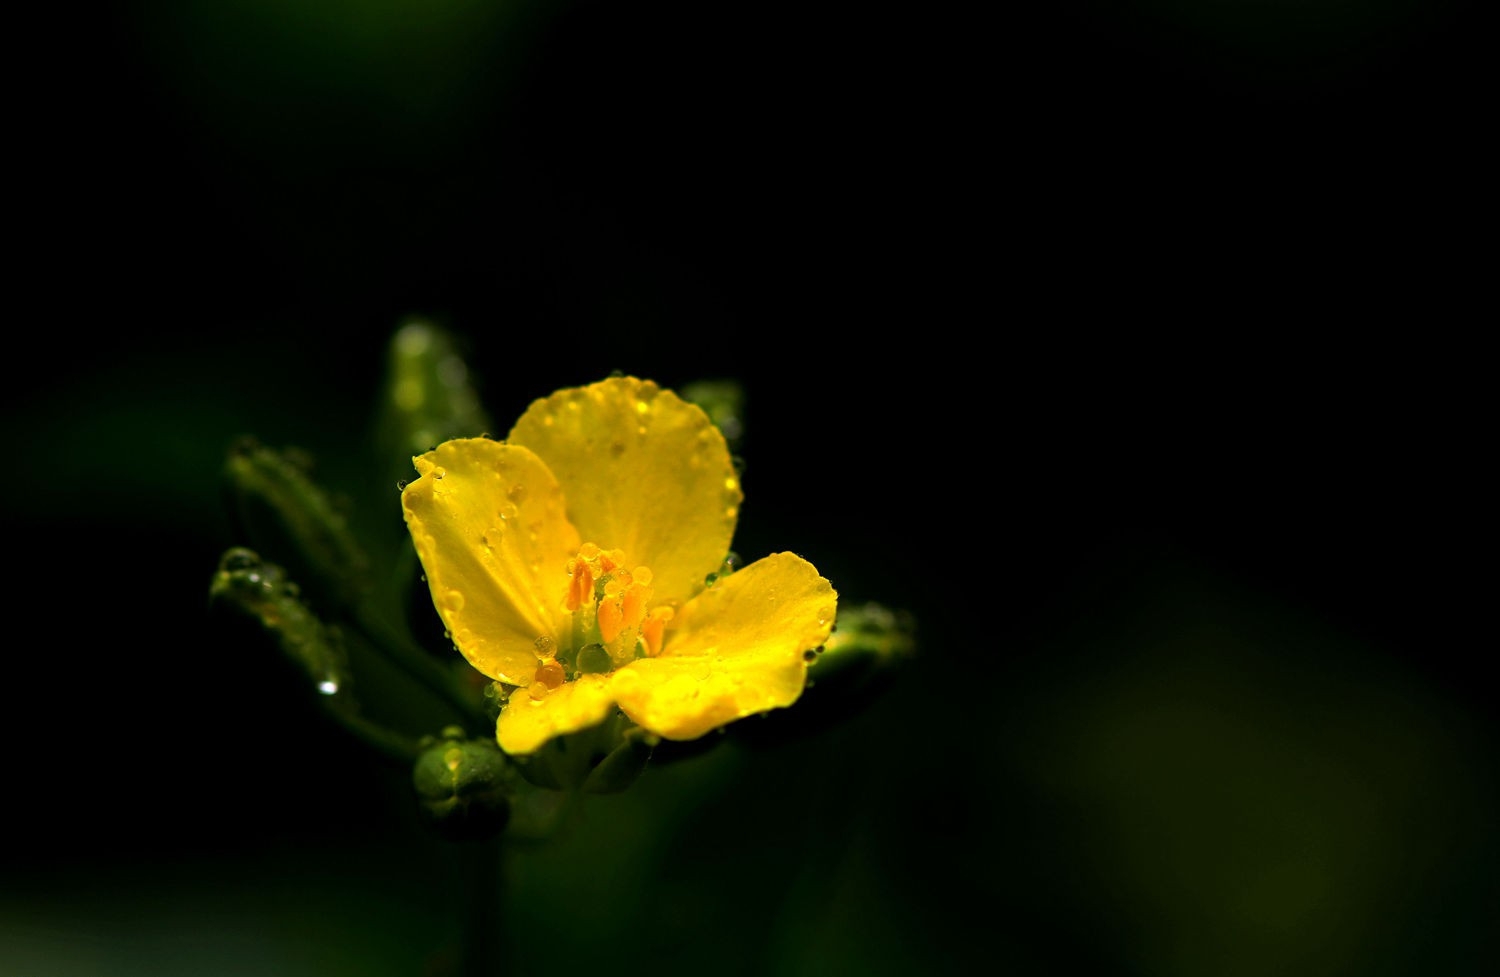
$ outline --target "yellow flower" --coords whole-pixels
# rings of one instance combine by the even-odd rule
[[[794,703],[805,687],[808,652],[828,640],[838,595],[811,563],[788,551],[774,554],[714,580],[726,557],[743,495],[725,440],[702,410],[650,381],[615,376],[587,387],[566,389],[532,403],[503,442],[482,438],[451,440],[412,460],[420,476],[402,491],[403,511],[437,608],[461,654],[479,671],[513,690],[499,716],[496,739],[508,754],[530,754],[556,736],[588,728],[606,719],[616,707],[645,730],[667,739],[691,740],[734,720]]]

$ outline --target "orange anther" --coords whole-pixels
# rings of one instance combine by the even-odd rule
[[[646,644],[647,656],[654,657],[659,655],[663,645],[665,624],[673,615],[672,609],[668,607],[661,607],[652,611],[641,626],[641,635]]]
[[[618,600],[605,600],[600,602],[597,612],[597,621],[601,638],[607,644],[614,641],[619,635],[625,624],[624,615]]]
[[[646,602],[649,596],[649,589],[637,584],[633,584],[625,589],[621,602],[621,611],[625,626],[634,627],[639,626],[645,616]]]
[[[565,605],[569,611],[576,611],[587,602],[592,593],[593,587],[593,579],[589,564],[581,560],[574,562]]]

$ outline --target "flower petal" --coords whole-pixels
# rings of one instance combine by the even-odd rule
[[[702,588],[705,575],[718,570],[729,548],[743,496],[725,439],[703,410],[651,382],[631,377],[614,377],[586,387],[566,389],[532,403],[511,431],[509,441],[529,447],[545,461],[564,489],[568,516],[586,541],[624,551],[631,566],[647,565],[652,571],[656,603],[681,603]]]
[[[555,736],[567,734],[591,727],[606,719],[615,705],[609,680],[605,675],[585,675],[552,690],[541,699],[533,699],[526,688],[515,690],[501,712],[497,724],[497,742],[506,753],[520,755],[534,752]]]
[[[636,660],[613,675],[613,690],[622,710],[637,724],[668,739],[694,739],[727,722],[795,702],[805,686],[807,667],[804,652],[826,642],[835,620],[837,594],[811,563],[791,553],[778,553],[730,574],[681,608],[660,657]]]
[[[540,639],[555,643],[568,633],[569,617],[562,603],[567,583],[566,564],[580,544],[576,529],[565,519],[560,487],[543,462],[529,449],[481,438],[452,440],[413,460],[421,476],[403,489],[402,501],[406,519],[438,611],[460,652],[483,674],[511,684],[530,684],[537,665]]]

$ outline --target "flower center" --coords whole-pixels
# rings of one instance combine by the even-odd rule
[[[529,691],[534,698],[544,697],[547,693],[582,674],[608,673],[640,657],[657,656],[662,648],[665,626],[674,613],[670,606],[650,607],[652,571],[643,565],[629,568],[623,550],[606,550],[591,542],[583,544],[568,564],[564,605],[572,615],[571,638],[566,647],[545,648]]]

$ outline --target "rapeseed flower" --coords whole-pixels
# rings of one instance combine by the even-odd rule
[[[453,439],[413,459],[419,476],[402,490],[403,512],[438,612],[462,656],[507,693],[495,730],[500,748],[514,755],[532,754],[552,738],[598,725],[617,709],[649,733],[670,740],[692,740],[737,719],[793,704],[803,692],[811,652],[829,639],[838,595],[812,564],[792,552],[780,552],[722,574],[744,495],[724,437],[703,410],[647,379],[613,377],[533,401],[505,439]]]

